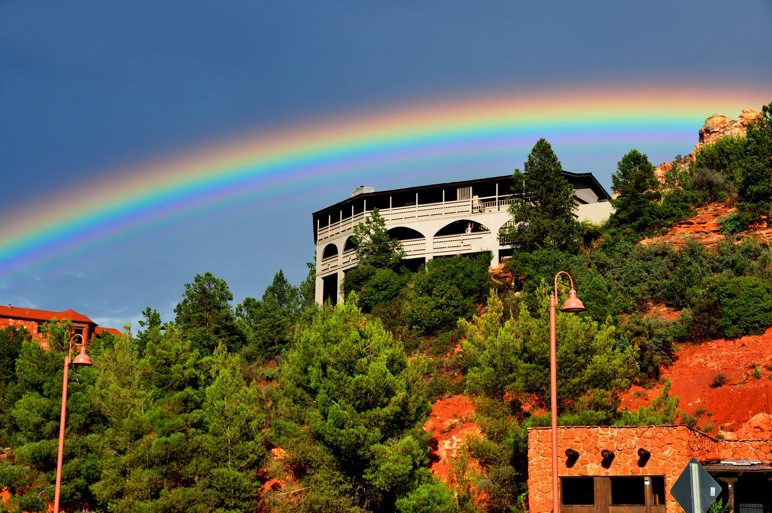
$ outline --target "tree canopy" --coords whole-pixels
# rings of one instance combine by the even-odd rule
[[[515,196],[510,209],[514,225],[508,236],[513,242],[518,250],[524,252],[546,247],[562,249],[575,249],[578,245],[578,225],[572,213],[574,202],[574,189],[564,175],[562,166],[548,141],[542,138],[533,147],[524,166],[524,172],[516,169],[513,175],[514,185],[513,192]]]

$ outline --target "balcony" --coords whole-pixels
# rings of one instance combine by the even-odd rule
[[[435,237],[432,242],[432,250],[427,249],[427,240],[423,238],[411,239],[400,241],[406,258],[424,258],[430,255],[435,256],[445,256],[473,252],[475,243],[482,242],[485,237],[490,235],[489,230],[470,234],[458,234]],[[339,267],[337,254],[326,258],[322,260],[318,271],[319,275],[325,275],[342,270],[346,270],[356,266],[358,262],[355,249],[349,249],[342,253]]]
[[[457,217],[466,214],[475,214],[505,211],[512,202],[512,195],[475,198],[467,200],[423,204],[383,209],[378,211],[387,224],[414,219],[420,219],[436,217]],[[364,220],[366,214],[364,212],[317,229],[317,243],[351,232],[355,226]],[[408,242],[403,240],[403,245]],[[410,256],[407,247],[406,252]]]

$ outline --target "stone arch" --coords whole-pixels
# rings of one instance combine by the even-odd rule
[[[476,232],[489,231],[489,229],[480,223],[470,219],[458,219],[460,220],[453,221],[445,225],[434,234],[435,237],[454,235],[459,235],[467,233],[468,227],[471,227],[471,232]]]
[[[322,258],[323,260],[337,255],[338,253],[338,248],[336,244],[332,243],[325,246],[323,251],[322,254]]]
[[[344,253],[349,250],[354,250],[356,249],[356,245],[353,236],[349,236],[346,240],[344,244],[343,251]]]
[[[388,230],[388,233],[391,237],[401,241],[408,240],[423,238],[427,238],[422,233],[412,228],[402,226],[398,226],[392,228]]]

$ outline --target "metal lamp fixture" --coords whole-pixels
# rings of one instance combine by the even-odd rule
[[[69,338],[68,350],[64,360],[64,365],[61,412],[60,417],[60,424],[55,491],[54,506],[53,513],[59,513],[61,490],[62,466],[63,462],[67,395],[68,387],[69,369],[70,365],[79,366],[89,366],[94,364],[86,352],[86,343],[84,337],[78,333]],[[81,339],[79,353],[75,358],[71,360],[73,346],[79,345],[74,342],[77,337]]]
[[[561,271],[554,276],[554,291],[550,298],[550,380],[551,402],[551,424],[552,446],[552,479],[553,513],[559,513],[560,509],[559,498],[557,440],[557,379],[556,346],[556,314],[558,299],[558,279],[561,275],[567,277],[570,283],[569,297],[562,306],[561,311],[571,313],[577,313],[585,310],[583,303],[577,296],[572,278],[567,272]]]

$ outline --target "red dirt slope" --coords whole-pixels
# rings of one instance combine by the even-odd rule
[[[474,420],[475,411],[473,402],[468,396],[456,395],[435,402],[432,406],[429,418],[423,429],[432,435],[433,460],[431,469],[434,474],[444,481],[450,483],[454,483],[453,468],[453,461],[458,455],[463,446],[464,439],[469,436],[483,437],[481,430]]]
[[[671,394],[680,398],[679,408],[691,415],[698,417],[697,426],[703,430],[720,434],[726,438],[741,438],[772,439],[772,327],[762,335],[743,337],[731,340],[720,339],[700,344],[682,345],[678,351],[676,360],[673,365],[663,371],[662,377],[671,381]],[[634,386],[623,395],[622,408],[635,409],[650,402],[661,392],[662,384],[649,390]],[[719,385],[721,374],[725,383]]]

